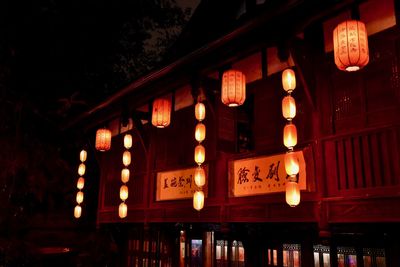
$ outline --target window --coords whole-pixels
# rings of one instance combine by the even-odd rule
[[[283,266],[286,267],[299,267],[301,266],[301,262],[300,260],[301,256],[301,252],[300,251],[301,247],[300,244],[283,244]]]

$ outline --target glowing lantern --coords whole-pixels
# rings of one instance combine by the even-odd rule
[[[131,162],[131,153],[128,151],[124,151],[123,156],[123,165],[125,166],[129,166]]]
[[[300,191],[298,183],[293,181],[287,181],[286,184],[286,201],[289,206],[293,207],[297,206],[300,202]]]
[[[124,137],[124,146],[126,149],[130,149],[132,146],[132,135],[128,134],[127,133]]]
[[[127,215],[127,205],[125,203],[121,203],[119,206],[119,217],[121,218],[125,218]]]
[[[206,112],[205,107],[206,106],[202,103],[200,102],[195,105],[195,116],[198,121],[201,121],[205,119]]]
[[[86,167],[84,163],[81,163],[78,168],[78,173],[81,177],[82,176],[85,174]]]
[[[84,195],[82,191],[78,191],[76,197],[76,201],[79,205],[80,204],[83,202],[84,196]]]
[[[295,99],[289,95],[285,97],[284,97],[282,101],[282,113],[284,118],[290,121],[296,116],[296,106]]]
[[[85,162],[87,158],[87,152],[84,150],[83,149],[80,153],[80,160],[81,162]]]
[[[199,144],[195,148],[194,159],[196,163],[200,165],[201,164],[205,161],[205,150],[204,146],[203,146]]]
[[[80,177],[77,182],[77,187],[80,191],[81,190],[84,188],[85,179],[82,177]]]
[[[123,170],[122,168],[121,175],[121,180],[123,183],[127,183],[129,181],[130,175],[130,170],[126,168],[124,168]]]
[[[295,152],[291,151],[290,151],[286,153],[284,158],[284,162],[286,173],[290,176],[297,175],[299,172],[299,162]]]
[[[283,89],[289,93],[291,93],[296,87],[296,79],[294,71],[291,69],[285,69],[282,74],[282,81]]]
[[[81,216],[82,210],[81,206],[77,205],[76,205],[74,209],[74,217],[76,218],[80,218]]]
[[[96,135],[95,148],[100,151],[106,151],[110,149],[111,147],[111,131],[107,129],[103,128],[97,130]]]
[[[128,187],[126,185],[122,185],[120,188],[120,198],[123,202],[124,201],[128,198]]]
[[[195,183],[198,187],[201,187],[205,185],[206,177],[204,169],[200,166],[198,166],[195,171],[194,177]]]
[[[229,70],[224,72],[222,78],[221,99],[224,104],[230,107],[233,107],[241,105],[244,103],[246,96],[246,81],[245,76],[242,72],[234,70]]]
[[[283,134],[284,144],[287,148],[292,149],[297,143],[297,130],[295,125],[293,124],[289,124],[285,125]]]
[[[206,134],[206,128],[204,124],[203,123],[199,123],[196,125],[195,132],[195,138],[198,142],[202,142],[205,138]]]
[[[198,210],[199,212],[204,206],[204,193],[201,191],[196,191],[193,196],[193,205],[194,209]]]
[[[369,57],[368,40],[365,24],[359,21],[353,20],[349,20],[341,23],[335,28],[333,32],[334,48],[334,55],[335,63],[339,70],[356,71],[365,66],[366,66],[369,61]]]
[[[163,128],[169,125],[170,123],[171,105],[171,101],[168,99],[160,98],[155,100],[154,100],[153,104],[152,119],[152,125],[156,126],[158,128]]]

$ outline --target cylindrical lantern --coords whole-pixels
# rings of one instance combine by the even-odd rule
[[[296,88],[296,79],[294,71],[291,69],[285,69],[282,74],[282,85],[284,90],[290,93],[291,92]]]
[[[127,183],[129,181],[130,175],[130,170],[126,168],[124,168],[123,170],[122,168],[121,175],[121,180],[123,183]]]
[[[290,151],[286,153],[284,158],[284,162],[286,173],[290,176],[297,175],[299,172],[299,162],[296,153],[292,151]]]
[[[299,186],[297,182],[289,181],[287,181],[286,184],[286,201],[289,206],[293,207],[297,206],[300,202],[300,191]]]
[[[76,197],[76,201],[79,205],[80,204],[83,202],[84,196],[84,195],[82,191],[78,191]]]
[[[199,123],[196,125],[195,132],[195,138],[198,142],[202,142],[205,138],[206,134],[206,128],[204,124],[203,123]]]
[[[291,123],[286,125],[285,125],[283,133],[284,144],[287,148],[292,149],[297,143],[297,130],[295,125]]]
[[[111,147],[111,131],[108,129],[103,128],[97,130],[96,135],[95,148],[100,151],[106,151],[110,149]]]
[[[79,218],[81,217],[82,209],[80,205],[76,205],[74,209],[74,216],[75,218]]]
[[[201,187],[205,185],[206,177],[204,169],[200,166],[198,166],[195,171],[194,177],[195,183],[198,187]]]
[[[128,191],[129,191],[127,186],[126,185],[122,185],[120,188],[120,198],[123,202],[124,201],[128,198],[128,193],[129,195]]]
[[[128,134],[127,133],[124,137],[124,146],[126,149],[130,149],[132,146],[132,135]]]
[[[87,158],[87,152],[85,150],[81,150],[80,155],[80,160],[81,162],[85,162]]]
[[[296,116],[296,106],[295,99],[289,95],[285,97],[284,97],[282,101],[282,114],[284,118],[290,121]]]
[[[203,146],[199,144],[195,148],[194,159],[196,163],[200,165],[200,164],[204,163],[205,159],[205,150],[204,146]]]
[[[81,177],[82,176],[85,174],[86,167],[84,163],[81,163],[78,168],[78,173]]]
[[[128,151],[124,151],[123,156],[123,165],[125,166],[129,166],[131,162],[131,153]]]
[[[194,209],[198,210],[199,212],[204,206],[204,193],[201,191],[196,191],[193,196],[193,205]]]
[[[205,107],[206,106],[202,103],[200,102],[195,105],[195,116],[198,121],[201,121],[205,119],[206,112]]]
[[[125,218],[127,215],[127,205],[125,203],[121,203],[119,206],[119,217],[121,218]]]
[[[341,23],[335,28],[333,32],[334,48],[334,55],[335,63],[340,70],[352,71],[356,71],[365,66],[366,66],[369,60],[368,38],[366,28],[364,23],[359,21],[353,20],[349,20]]]
[[[170,123],[171,105],[171,101],[168,99],[162,98],[158,98],[160,99],[155,99],[153,103],[152,118],[152,125],[156,126],[158,128],[163,128],[169,125]]]
[[[77,187],[80,191],[81,190],[84,188],[85,179],[82,177],[80,177],[77,182]]]
[[[246,81],[245,76],[242,72],[235,70],[229,70],[224,72],[222,78],[221,99],[224,104],[230,106],[228,107],[233,107],[241,105],[244,103],[246,96]]]

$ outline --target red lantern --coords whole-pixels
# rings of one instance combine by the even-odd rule
[[[199,212],[204,206],[204,193],[201,191],[196,191],[193,196],[193,205],[194,209],[198,210]]]
[[[205,138],[206,134],[206,128],[204,124],[202,123],[198,123],[195,128],[195,138],[198,142],[202,142]]]
[[[205,119],[206,112],[205,107],[206,106],[202,103],[200,102],[195,105],[195,116],[198,121],[201,121]]]
[[[296,79],[294,71],[291,69],[285,69],[282,74],[282,83],[283,89],[289,93],[291,93],[296,87]]]
[[[286,201],[289,206],[293,207],[297,206],[300,202],[300,190],[299,185],[297,182],[291,181],[287,181],[286,184]]]
[[[284,140],[284,144],[288,149],[292,149],[297,143],[297,129],[295,125],[293,124],[286,124],[284,128],[283,138]]]
[[[153,104],[152,119],[152,125],[153,125],[158,128],[162,128],[167,127],[170,123],[171,105],[171,101],[168,99],[163,98],[159,98],[159,99],[154,100]]]
[[[196,163],[200,165],[200,164],[204,163],[205,159],[205,150],[204,146],[203,146],[199,144],[195,148],[194,159]]]
[[[224,72],[222,79],[221,98],[222,102],[229,107],[233,107],[241,105],[244,103],[246,96],[246,81],[245,76],[242,72],[235,70],[229,70]]]
[[[106,151],[110,149],[111,147],[111,132],[109,129],[103,128],[97,130],[96,135],[95,148],[100,151]]]
[[[296,108],[295,99],[289,95],[285,97],[284,97],[282,101],[282,113],[284,118],[290,121],[296,116]]]

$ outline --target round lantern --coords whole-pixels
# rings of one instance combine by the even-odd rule
[[[284,97],[282,101],[282,114],[284,118],[290,121],[296,116],[296,106],[295,99],[289,95],[285,97]]]
[[[205,185],[206,177],[204,169],[200,166],[198,166],[195,171],[194,177],[195,183],[198,187],[201,187]]]
[[[365,66],[366,66],[369,60],[368,38],[366,28],[364,23],[359,21],[353,20],[349,20],[341,23],[335,28],[333,32],[334,50],[334,57],[335,63],[339,70],[352,71],[356,71]]]
[[[202,142],[205,138],[206,134],[206,128],[204,124],[203,123],[199,123],[196,125],[195,132],[195,138],[198,142]]]
[[[198,121],[201,121],[205,119],[206,112],[205,107],[206,106],[202,103],[200,102],[195,105],[195,116]]]
[[[85,162],[87,158],[87,152],[84,150],[83,149],[80,153],[80,160],[81,162]]]
[[[299,172],[299,162],[296,153],[292,151],[290,151],[286,153],[284,158],[284,162],[286,173],[290,176],[297,175]]]
[[[84,188],[85,179],[82,177],[80,177],[77,182],[77,187],[80,191],[81,190]]]
[[[111,147],[111,132],[109,129],[101,128],[103,129],[98,129],[96,133],[95,148],[100,151],[106,151],[110,149]]]
[[[289,206],[293,207],[297,206],[300,202],[300,191],[299,186],[297,182],[289,181],[287,181],[286,184],[286,201]]]
[[[204,193],[201,191],[196,191],[193,196],[193,205],[194,209],[198,210],[199,212],[204,206]]]
[[[205,150],[204,146],[203,146],[199,144],[195,148],[194,159],[196,163],[200,165],[200,164],[204,163],[205,159]]]
[[[126,168],[124,168],[123,170],[122,168],[121,175],[121,180],[123,183],[127,183],[129,181],[130,175],[130,170]]]
[[[81,163],[78,168],[78,173],[81,177],[82,176],[85,174],[86,167],[84,163]]]
[[[235,70],[229,70],[224,72],[222,78],[221,99],[224,104],[230,107],[233,107],[241,105],[244,103],[246,96],[246,81],[245,76],[242,72]]]
[[[130,149],[132,146],[132,135],[128,134],[127,133],[124,137],[124,146],[126,149]]]
[[[126,185],[122,185],[120,188],[120,198],[123,202],[124,201],[128,198],[128,187]]]
[[[295,125],[290,123],[290,124],[285,125],[283,133],[284,144],[288,149],[292,149],[297,143],[297,130]]]
[[[76,205],[74,209],[74,216],[75,218],[79,218],[81,217],[82,209],[80,205]]]
[[[155,100],[154,100],[153,104],[152,117],[152,125],[156,126],[158,128],[162,128],[167,127],[170,123],[171,105],[171,101],[168,99],[160,98]]]
[[[131,162],[131,153],[128,151],[124,151],[123,156],[123,165],[125,166],[129,166]]]
[[[82,191],[78,191],[76,197],[76,201],[79,205],[80,204],[83,202],[84,196],[84,195]]]
[[[125,203],[121,203],[119,206],[119,210],[118,210],[119,212],[118,213],[120,218],[125,218],[127,215],[127,205]]]
[[[283,89],[289,93],[291,93],[296,87],[296,79],[294,71],[291,69],[285,69],[282,74],[282,83]]]

